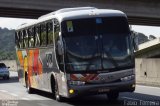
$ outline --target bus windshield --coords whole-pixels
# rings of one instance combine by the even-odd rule
[[[65,47],[65,53],[66,71],[91,71],[98,70],[119,69],[117,68],[131,66],[133,63],[131,53],[132,55],[132,49],[130,43],[130,34],[128,25],[127,20],[125,17],[109,17],[105,18],[94,18],[82,19],[70,20],[62,22],[62,34]]]

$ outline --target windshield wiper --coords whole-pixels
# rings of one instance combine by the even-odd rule
[[[104,58],[104,53],[107,55],[108,58],[115,67],[118,67],[118,63],[114,60],[112,56],[109,52],[105,51],[105,52],[103,52],[103,54],[102,61]]]

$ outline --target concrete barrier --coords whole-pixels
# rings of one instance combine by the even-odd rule
[[[17,67],[16,60],[0,60],[0,63],[5,63],[7,67],[11,67],[8,69],[11,71],[17,71]]]
[[[137,84],[141,84],[155,86],[159,86],[160,88],[160,59],[156,58],[136,58],[135,62],[136,64],[136,69],[135,67],[136,71],[136,80]]]

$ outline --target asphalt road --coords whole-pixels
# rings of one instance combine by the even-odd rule
[[[65,101],[61,103],[56,101],[52,98],[52,94],[50,93],[45,92],[36,90],[34,94],[29,94],[26,92],[26,88],[24,87],[18,82],[17,73],[13,72],[11,72],[11,76],[10,80],[6,80],[0,79],[0,106],[140,106],[138,105],[145,106],[160,106],[160,88],[154,87],[145,86],[137,85],[134,93],[121,93],[117,102],[111,102],[107,100],[107,96],[105,95],[89,96],[81,98],[70,99],[66,99]]]

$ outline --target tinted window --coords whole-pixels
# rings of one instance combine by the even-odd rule
[[[96,20],[92,18],[93,19],[82,19],[72,20],[66,21],[62,23],[63,25],[62,24],[63,32],[64,33],[66,34],[64,35],[76,35],[74,34],[79,35],[85,35],[83,34],[88,35],[92,35],[96,32],[93,32],[96,30],[95,23],[94,21]]]
[[[40,46],[40,26],[36,26],[35,31],[35,46]]]
[[[19,48],[20,47],[19,42],[19,37],[18,32],[15,32],[15,42],[17,47]]]
[[[133,62],[132,61],[131,57],[130,38],[129,28],[127,20],[125,17],[107,17],[103,18],[104,17],[100,18],[81,19],[71,20],[70,20],[62,22],[62,34],[65,45],[65,54],[66,70],[69,71],[83,71],[96,70],[115,69],[121,67],[126,67],[130,65],[131,66]]]
[[[54,19],[54,36],[56,43],[57,41],[59,37],[58,38],[60,30],[60,25],[57,19]]]
[[[104,17],[102,18],[93,18],[83,19],[79,19],[64,21],[62,24],[63,28],[62,26],[62,32],[66,34],[65,35],[93,35],[98,33],[98,34],[102,33],[100,34],[107,33],[129,33],[129,28],[127,20],[125,17]]]
[[[34,47],[35,41],[34,43],[35,39],[35,32],[34,27],[29,29],[28,28],[29,39],[28,37],[29,43],[29,47]]]
[[[113,17],[109,18],[99,18],[103,20],[102,21],[101,23],[97,23],[96,21],[96,26],[97,24],[98,28],[99,33],[103,33],[101,34],[108,33],[115,34],[119,33],[117,34],[124,33],[129,33],[129,29],[127,19],[124,17]]]
[[[42,23],[44,24],[41,24],[41,44],[42,46],[46,46],[47,40],[46,25],[47,24]]]
[[[23,36],[24,34],[23,38],[24,48],[28,47],[29,44],[28,39],[28,34],[27,30],[23,30]]]
[[[51,22],[47,23],[47,27],[48,39],[48,44],[53,44],[53,24],[54,23]]]
[[[20,32],[19,30],[18,35],[19,41],[18,39],[19,44],[19,48],[22,48],[23,46],[23,38],[21,30]]]

